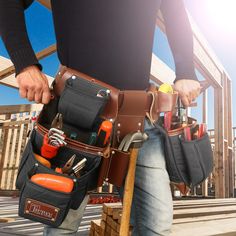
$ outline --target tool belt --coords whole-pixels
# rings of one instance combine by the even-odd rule
[[[77,71],[62,66],[59,71],[54,82],[53,97],[49,104],[44,106],[31,133],[20,163],[16,184],[20,192],[19,215],[26,218],[56,227],[62,223],[70,208],[77,209],[88,192],[103,184],[104,180],[117,186],[122,186],[128,168],[129,158],[129,152],[118,147],[127,133],[143,131],[145,115],[153,122],[158,118],[160,112],[171,111],[175,106],[178,94],[171,94],[159,93],[152,85],[148,91],[122,91]],[[105,120],[112,124],[112,132],[104,131],[101,126]],[[55,126],[55,117],[57,122],[64,121],[60,125]],[[67,168],[68,162],[73,162],[71,169]],[[79,163],[84,161],[83,166],[79,171]],[[100,134],[95,142],[93,135]],[[101,136],[103,141],[99,143]]]

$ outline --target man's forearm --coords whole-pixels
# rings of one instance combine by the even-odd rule
[[[182,0],[162,0],[161,10],[164,18],[168,40],[172,51],[175,63],[176,69],[176,80],[183,79],[188,79],[197,80],[197,78],[194,70],[193,53],[193,36],[187,13],[183,4]]]
[[[36,57],[34,53],[27,34],[24,15],[24,8],[28,6],[32,1],[14,0],[0,0],[0,34],[6,47],[10,57],[16,69],[16,75],[25,68],[31,65],[36,65],[40,66]]]

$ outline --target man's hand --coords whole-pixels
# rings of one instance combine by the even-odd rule
[[[198,81],[194,80],[180,79],[182,80],[178,80],[174,85],[174,90],[178,92],[183,105],[186,107],[188,107],[192,102],[193,101],[199,96],[201,88],[200,84]]]
[[[46,77],[38,68],[37,66],[30,66],[26,68],[25,68],[21,73],[17,75],[16,79],[19,86],[19,91],[20,95],[22,98],[26,98],[30,101],[34,101],[37,103],[41,103],[45,104],[49,103],[51,95],[50,92],[47,78]]]

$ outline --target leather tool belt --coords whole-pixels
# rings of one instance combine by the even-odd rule
[[[118,145],[126,134],[138,131],[143,131],[145,116],[152,122],[158,118],[160,112],[171,111],[175,106],[178,94],[166,94],[157,92],[156,88],[152,86],[146,91],[121,91],[107,84],[74,70],[61,66],[53,85],[53,97],[48,105],[44,106],[32,131],[22,157],[15,186],[20,190],[19,215],[32,220],[56,227],[62,223],[70,209],[77,209],[88,192],[103,184],[104,180],[117,186],[122,186],[128,168],[129,158],[129,151],[119,150]],[[102,133],[99,128],[104,121],[112,122],[112,131],[108,142],[104,142],[108,137],[103,135],[104,141],[102,146],[93,141],[94,134]],[[82,167],[78,164],[86,160]]]
[[[122,91],[104,83],[94,78],[75,70],[69,68],[65,66],[61,66],[56,76],[54,83],[54,91],[56,96],[60,96],[63,90],[65,85],[65,81],[73,76],[77,76],[84,79],[92,82],[106,87],[110,89],[111,93],[110,99],[106,106],[102,115],[103,118],[115,121],[116,122],[114,135],[116,136],[114,145],[122,139],[127,133],[136,131],[143,130],[144,124],[144,120],[145,116],[153,123],[157,121],[160,113],[174,110],[177,100],[178,94],[176,93],[171,94],[169,93],[158,92],[155,85],[151,84],[149,88],[145,91],[137,90],[126,90]]]

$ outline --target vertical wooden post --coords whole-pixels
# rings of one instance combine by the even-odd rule
[[[223,124],[223,91],[222,87],[216,87],[214,91],[214,98],[215,104],[214,102],[214,106],[215,130],[215,172],[214,174],[215,178],[214,183],[215,181],[215,197],[218,198],[224,198],[225,196],[225,181],[224,156],[223,133],[224,135]]]
[[[227,126],[228,132],[228,152],[229,158],[228,156],[229,164],[229,197],[234,197],[234,186],[235,178],[234,180],[235,172],[235,161],[233,157],[233,137],[232,118],[232,84],[230,79],[229,79],[226,74],[225,76],[227,83],[227,93],[226,97],[228,105],[228,115],[227,113],[228,119],[228,128]]]
[[[9,129],[5,129],[4,131],[3,140],[4,145],[3,146],[1,158],[0,163],[0,188],[2,187],[3,183],[2,184],[3,177],[5,173],[4,171],[4,167],[6,164],[6,160],[4,159],[8,157],[7,156],[6,154],[9,146],[9,141],[6,140],[9,140]],[[5,116],[5,120],[7,120],[11,118],[11,114],[6,114]]]
[[[203,123],[207,123],[208,117],[208,93],[206,89],[203,93],[202,98],[202,102],[203,106],[202,107],[203,111],[202,116],[202,121]],[[207,195],[208,197],[208,179],[206,179],[202,184],[202,195],[206,197]]]
[[[230,183],[229,182],[229,165],[230,165],[229,161],[228,142],[228,106],[229,106],[227,97],[228,95],[227,83],[227,79],[224,73],[222,74],[223,90],[223,125],[224,129],[223,138],[224,158],[224,164],[225,180],[224,178],[225,184],[225,197],[228,198],[229,196]]]

